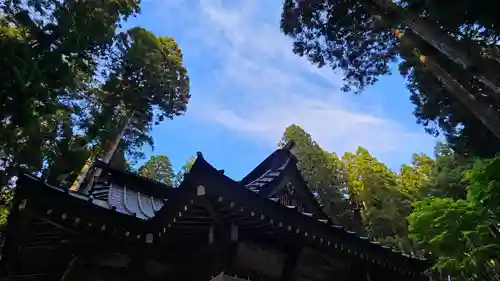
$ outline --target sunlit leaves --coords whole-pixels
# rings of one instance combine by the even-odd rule
[[[192,156],[190,157],[189,157],[185,164],[184,164],[176,174],[174,180],[173,184],[178,187],[183,181],[186,175],[187,174],[188,174],[196,159]]]
[[[174,173],[170,161],[168,157],[163,155],[153,156],[138,170],[140,175],[149,179],[171,186],[173,182],[174,178]]]
[[[375,158],[365,149],[360,147],[355,153],[345,153],[342,159],[345,164],[345,169],[347,177],[347,184],[351,201],[356,202],[364,224],[370,236],[374,239],[391,243],[395,247],[407,251],[411,251],[411,244],[403,239],[406,235],[406,226],[404,219],[410,211],[408,202],[412,198],[404,193],[398,185],[400,182],[398,175],[389,169]]]
[[[324,205],[324,211],[328,215],[337,223],[351,230],[359,232],[363,232],[364,230],[358,218],[354,207],[349,200],[345,184],[345,177],[343,169],[343,165],[336,154],[325,151],[312,139],[311,135],[306,132],[300,127],[296,125],[290,125],[286,129],[280,142],[280,147],[293,140],[295,144],[293,151],[298,160],[298,166],[301,173],[307,182],[308,186],[313,193],[318,195],[319,202]]]
[[[410,228],[410,236],[414,239],[423,247],[437,258],[436,269],[445,270],[458,278],[469,278],[480,279],[489,278],[500,273],[498,266],[493,262],[500,254],[499,232],[498,223],[500,219],[500,209],[497,204],[500,194],[498,187],[500,160],[496,158],[491,160],[479,161],[465,174],[468,184],[467,200],[456,200],[449,198],[430,197],[414,203],[415,210],[409,217]]]

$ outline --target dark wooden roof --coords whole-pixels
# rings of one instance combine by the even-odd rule
[[[92,199],[92,203],[101,207],[109,209],[113,209],[121,213],[134,216],[143,219],[148,219],[154,217],[156,212],[169,200],[167,199],[179,190],[163,184],[140,176],[131,172],[114,169],[100,161],[96,161],[94,166],[103,169],[101,178],[97,180],[93,187],[91,188],[89,196],[78,193],[69,193],[74,196],[78,196],[82,197],[86,200]]]
[[[103,169],[103,174],[108,175],[103,178],[108,179],[113,179],[113,183],[121,185],[127,185],[132,188],[136,191],[141,193],[159,198],[166,198],[170,195],[177,191],[172,187],[141,176],[135,173],[128,171],[118,170],[111,167],[107,165],[101,161],[97,160],[94,165],[95,166]]]
[[[240,182],[243,185],[248,189],[256,193],[260,193],[267,189],[274,189],[277,184],[279,184],[285,173],[289,165],[294,164],[291,154],[287,150],[279,149],[264,161],[253,171]]]
[[[179,193],[177,197],[171,199],[179,206],[161,209],[153,220],[164,221],[164,218],[173,216],[167,226],[160,226],[159,233],[167,231],[176,224],[182,225],[183,220],[190,220],[189,215],[178,209],[189,211],[192,205],[197,203],[192,198],[208,196],[216,201],[215,208],[218,214],[222,214],[221,220],[233,221],[238,225],[247,225],[257,233],[265,235],[283,235],[288,236],[293,235],[295,239],[299,238],[308,240],[320,248],[327,246],[331,247],[341,252],[345,252],[366,260],[372,259],[373,262],[382,261],[392,266],[405,264],[407,268],[413,268],[413,270],[422,271],[428,267],[429,263],[422,259],[398,252],[377,242],[370,241],[365,237],[358,237],[356,233],[344,230],[342,226],[332,224],[331,220],[319,219],[312,215],[298,212],[293,208],[286,207],[272,200],[264,199],[256,193],[220,173],[200,156],[193,166],[190,174],[186,179],[185,191]]]
[[[297,193],[298,201],[306,207],[300,210],[305,215],[314,216],[322,220],[329,220],[328,216],[324,213],[322,208],[309,190],[305,181],[297,167],[297,159],[290,150],[293,148],[293,143],[289,143],[282,148],[275,151],[239,182],[248,189],[258,194],[262,197],[275,201],[279,201],[279,193],[281,189],[285,188],[287,184],[291,183]],[[285,206],[292,209],[299,207],[288,202]]]
[[[429,267],[429,262],[393,250],[378,243],[345,230],[326,218],[298,172],[294,155],[286,147],[276,151],[241,181],[235,181],[226,176],[207,162],[200,153],[188,174],[178,188],[173,188],[139,177],[132,173],[115,170],[98,163],[104,170],[105,177],[97,183],[92,191],[94,195],[84,195],[44,184],[41,180],[26,174],[20,176],[15,202],[19,209],[29,209],[32,214],[75,232],[97,235],[101,235],[110,241],[124,241],[129,245],[139,244],[156,249],[169,245],[174,247],[180,244],[193,244],[193,241],[203,241],[208,230],[215,224],[235,224],[245,233],[257,240],[267,241],[274,245],[289,245],[299,243],[326,253],[337,255],[376,267],[386,268],[404,275],[412,275],[419,274]],[[283,187],[283,181],[293,179],[297,188],[302,190],[302,199],[313,212],[301,212],[292,206],[285,206],[273,198],[277,190]]]

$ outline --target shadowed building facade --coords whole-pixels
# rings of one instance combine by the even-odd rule
[[[13,206],[4,235],[5,239],[0,264],[0,280],[23,281],[117,281],[182,280],[186,281],[217,280],[312,281],[341,280],[377,281],[422,280],[427,278],[421,273],[429,267],[429,262],[401,253],[344,229],[327,217],[308,188],[297,167],[297,161],[291,150],[293,143],[275,151],[240,181],[234,181],[208,163],[200,153],[188,174],[178,188],[172,188],[125,171],[120,171],[98,162],[93,165],[104,170],[88,195],[44,184],[43,180],[24,174],[19,179]]]

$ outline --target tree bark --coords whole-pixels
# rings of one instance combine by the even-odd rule
[[[440,31],[438,27],[428,21],[401,7],[391,0],[372,0],[381,10],[390,14],[394,14],[420,37],[431,45],[448,58],[470,72],[481,82],[495,93],[500,95],[500,77],[499,75],[500,71],[498,63],[492,66],[486,58],[482,57],[480,48],[477,46],[472,47],[472,52],[465,51],[455,40],[444,33]]]
[[[403,44],[413,49],[413,53],[418,57],[420,62],[439,80],[440,80],[452,95],[456,98],[478,118],[499,140],[500,138],[500,118],[499,114],[486,104],[485,104],[478,100],[476,96],[470,93],[466,88],[444,69],[432,58],[421,53],[414,47],[415,45],[410,38],[404,36],[404,35],[399,29],[392,29],[397,38],[402,41]]]
[[[491,131],[500,140],[500,115],[490,107],[478,100],[476,96],[472,94],[458,81],[444,69],[432,58],[421,53],[416,47],[417,46],[412,39],[404,35],[402,31],[393,27],[391,30],[403,45],[411,49],[413,54],[418,57],[420,62],[440,81],[441,81],[451,94],[456,98],[483,123],[487,129]],[[381,11],[390,12],[395,9],[400,10],[400,14],[408,14],[405,10],[392,2],[392,0],[371,0],[375,2]],[[375,10],[364,2],[361,2],[364,8],[370,13],[379,14]],[[386,21],[388,24],[392,24],[382,15],[380,15],[382,21]],[[417,17],[419,22],[421,19]]]
[[[132,120],[134,113],[133,111],[133,113],[126,117],[126,119],[115,138],[112,140],[110,148],[106,150],[102,160],[105,164],[109,164],[122,138],[125,132]],[[91,174],[90,174],[88,183],[83,189],[83,193],[88,193],[90,189],[91,189],[93,185],[94,179],[99,177],[102,171],[102,169],[96,167]]]
[[[93,161],[93,157],[89,157],[79,174],[77,178],[69,190],[75,192],[82,188],[82,193],[88,193],[93,184],[94,178],[99,177],[102,171],[101,169],[97,168],[91,172],[89,176],[89,173],[91,166],[91,162]],[[128,116],[119,131],[111,142],[111,146],[106,150],[102,160],[104,163],[109,164],[121,140],[133,117],[133,113]],[[83,187],[81,185],[86,181],[84,180],[88,179],[88,183]]]

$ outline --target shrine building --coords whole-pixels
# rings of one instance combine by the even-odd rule
[[[428,261],[402,253],[346,230],[329,218],[308,188],[297,167],[297,160],[291,151],[294,143],[290,143],[275,151],[240,181],[233,180],[207,162],[201,152],[179,187],[173,188],[141,177],[133,173],[114,169],[98,161],[92,166],[103,170],[101,176],[87,194],[49,185],[39,178],[25,173],[19,177],[12,209],[5,229],[0,266],[0,281],[194,281],[217,280],[292,281],[414,281],[427,279],[422,273],[431,266]]]

